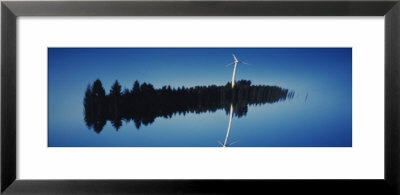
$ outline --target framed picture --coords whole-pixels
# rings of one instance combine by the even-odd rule
[[[400,7],[398,1],[268,1],[78,1],[3,1],[1,5],[2,40],[1,155],[1,192],[8,194],[34,193],[47,194],[105,193],[115,194],[172,193],[226,194],[267,192],[273,190],[285,194],[304,192],[311,194],[364,193],[395,194],[399,192],[398,177],[398,135],[397,131],[399,43]],[[60,17],[56,16],[92,16],[88,17]],[[96,16],[125,16],[121,17],[100,17]]]

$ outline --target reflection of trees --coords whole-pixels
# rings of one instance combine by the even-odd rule
[[[294,93],[282,88],[274,86],[251,85],[251,81],[242,80],[235,83],[235,87],[232,88],[230,82],[223,86],[218,86],[214,85],[208,86],[198,86],[189,88],[181,87],[176,89],[169,86],[165,86],[160,89],[155,89],[151,84],[135,82],[131,90],[127,89],[121,91],[121,85],[116,81],[111,88],[110,93],[106,95],[100,80],[96,80],[93,84],[88,86],[84,98],[84,107],[85,121],[88,127],[93,128],[98,134],[109,119],[117,131],[122,125],[121,120],[129,121],[133,121],[137,129],[142,125],[148,125],[154,122],[156,117],[170,118],[177,113],[182,114],[191,113],[214,112],[219,109],[225,109],[226,113],[229,114],[231,104],[233,104],[233,116],[240,117],[246,115],[248,109],[248,105],[259,105],[267,103],[273,103],[293,97]]]
[[[107,103],[104,88],[103,90],[102,84],[100,80],[96,80],[93,84],[92,86],[88,86],[86,91],[85,94],[84,102],[85,114],[85,119],[86,123],[89,127],[93,126],[94,130],[98,133],[101,131],[106,122],[108,110],[107,109]]]

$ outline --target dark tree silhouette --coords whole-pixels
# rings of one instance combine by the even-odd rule
[[[139,129],[142,124],[146,126],[154,122],[155,118],[159,117],[170,118],[175,114],[214,112],[220,109],[225,109],[226,113],[229,114],[231,103],[233,106],[233,115],[239,118],[247,114],[248,105],[258,105],[277,102],[289,98],[293,98],[295,92],[275,86],[251,85],[251,81],[242,80],[236,82],[233,89],[230,82],[223,86],[218,86],[214,85],[208,86],[199,86],[187,88],[183,86],[176,89],[169,86],[164,86],[160,89],[154,89],[153,85],[146,83],[141,84],[135,80],[132,90],[126,89],[121,93],[121,86],[116,80],[111,88],[110,92],[107,96],[98,78],[93,84],[88,86],[85,92],[84,101],[84,118],[89,129],[93,127],[98,134],[109,119],[117,131],[122,125],[121,120],[128,121],[133,121],[136,128]]]
[[[99,133],[103,128],[106,123],[107,117],[107,111],[108,113],[106,98],[104,89],[100,80],[98,78],[93,84],[90,90],[90,86],[89,85],[85,95],[84,101],[85,107],[85,114],[87,113],[89,114],[85,116],[86,123],[89,128],[93,127],[95,131]]]
[[[91,85],[88,85],[85,93],[84,102],[84,114],[86,123],[89,128],[90,128],[93,126],[94,122],[94,102],[92,94],[92,89]]]
[[[121,125],[122,127],[121,117],[122,113],[121,112],[122,100],[121,95],[121,85],[117,82],[119,81],[115,81],[115,82],[111,88],[110,92],[108,96],[108,102],[109,108],[108,108],[111,115],[112,123],[113,126],[118,130]]]

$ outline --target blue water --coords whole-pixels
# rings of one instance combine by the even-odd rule
[[[351,49],[286,49],[224,49],[207,49],[207,55],[227,55],[221,61],[210,57],[209,61],[216,61],[215,73],[205,74],[202,70],[206,68],[192,64],[186,65],[197,75],[181,77],[187,70],[176,61],[175,68],[165,70],[165,64],[153,65],[150,75],[147,64],[136,63],[131,71],[113,64],[114,70],[105,64],[98,66],[104,56],[111,58],[107,51],[115,54],[115,50],[111,49],[101,50],[101,56],[92,49],[81,50],[77,49],[49,49],[49,120],[48,143],[49,147],[221,147],[218,141],[223,142],[227,133],[229,114],[224,110],[198,114],[193,113],[184,115],[175,114],[172,118],[156,118],[154,122],[146,126],[142,125],[138,130],[132,121],[124,123],[117,132],[109,120],[101,132],[97,133],[87,127],[84,120],[83,111],[83,98],[86,87],[97,78],[105,81],[103,84],[108,94],[112,82],[117,79],[122,83],[123,87],[130,88],[135,80],[153,83],[158,89],[163,83],[178,86],[194,86],[200,84],[203,77],[204,85],[212,83],[222,85],[229,81],[232,74],[231,70],[223,66],[231,62],[231,52],[233,52],[253,65],[248,67],[238,67],[236,79],[245,79],[252,80],[253,84],[277,85],[295,91],[294,98],[271,104],[249,106],[247,114],[241,118],[233,117],[228,140],[229,147],[352,147],[352,128]],[[129,52],[124,49],[125,53],[118,52],[119,64],[132,63],[128,56],[123,63],[120,55],[132,56]],[[182,49],[195,58],[204,53],[197,50]],[[156,62],[160,58],[152,57],[146,60]],[[113,60],[102,60],[109,64]],[[166,74],[172,71],[176,72],[171,75]],[[264,64],[262,56],[266,57]],[[92,63],[91,58],[97,59]],[[140,78],[144,74],[149,76]]]

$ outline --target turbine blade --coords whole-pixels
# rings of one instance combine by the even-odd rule
[[[227,64],[226,67],[230,66],[234,64],[234,62]]]
[[[252,65],[248,63],[243,61],[240,61],[240,63],[247,65]]]
[[[235,141],[233,142],[232,142],[228,145],[230,146],[238,142],[239,141]]]
[[[238,61],[235,55],[233,54],[232,54],[235,61]]]

